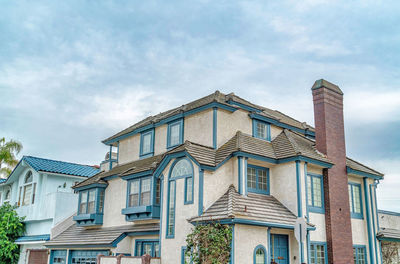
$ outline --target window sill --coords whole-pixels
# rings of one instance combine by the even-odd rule
[[[141,220],[146,219],[159,219],[160,217],[160,206],[158,205],[147,205],[149,206],[144,206],[128,207],[121,210],[121,213],[126,216],[126,220],[129,221]]]
[[[255,193],[260,194],[269,195],[271,194],[267,191],[256,189],[248,188],[248,192],[251,193]]]
[[[356,219],[364,219],[362,214],[351,213],[351,218]]]
[[[325,214],[325,210],[324,207],[320,207],[308,206],[308,208],[309,212],[323,214]]]
[[[73,217],[73,220],[76,221],[77,225],[80,226],[85,226],[102,225],[103,223],[103,214],[97,213],[94,213],[90,214],[79,214]]]
[[[149,152],[151,153],[141,154],[139,155],[140,159],[142,159],[154,156],[154,152]]]

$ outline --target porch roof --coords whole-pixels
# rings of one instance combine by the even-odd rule
[[[159,223],[153,223],[151,224],[137,224],[113,227],[88,228],[80,227],[75,224],[71,226],[66,230],[54,238],[44,244],[47,247],[70,248],[75,246],[92,247],[114,247],[124,238],[130,233],[143,232],[159,232]]]
[[[400,230],[396,229],[388,228],[382,228],[378,231],[377,235],[378,239],[383,240],[394,240],[400,242]]]

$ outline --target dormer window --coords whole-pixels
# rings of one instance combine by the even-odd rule
[[[183,119],[176,121],[168,124],[167,139],[167,148],[171,148],[175,146],[179,145],[183,143]]]
[[[266,194],[269,194],[269,168],[266,168],[253,165],[248,165],[247,168],[247,187],[250,193],[251,192]]]
[[[257,138],[263,139],[269,141],[271,140],[271,137],[270,124],[262,121],[260,120],[253,119],[253,136]]]
[[[23,192],[22,201],[22,206],[31,205],[29,204],[34,204],[35,199],[35,195],[36,183],[33,184],[33,175],[31,171],[28,171],[25,176],[24,181],[22,188]]]
[[[140,150],[140,157],[143,158],[153,156],[154,152],[154,129],[147,131],[141,133]]]
[[[94,188],[93,187],[79,191],[78,215],[74,217],[74,219],[78,225],[82,226],[101,225],[103,222],[104,200],[105,188],[107,186],[97,186]]]

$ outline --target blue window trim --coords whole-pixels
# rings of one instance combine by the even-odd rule
[[[183,119],[179,119],[179,120],[168,123],[167,134],[167,149],[169,149],[179,145],[183,143],[184,128]],[[179,140],[178,144],[171,145],[171,127],[178,125],[179,125]]]
[[[351,191],[351,196],[352,204],[350,210],[351,214],[351,218],[359,219],[363,219],[363,209],[362,192],[361,185],[360,183],[348,182],[348,185],[352,186]],[[360,208],[361,212],[359,213],[355,213],[354,211],[354,207],[353,190],[353,186],[357,187],[359,190]]]
[[[262,245],[257,245],[259,246],[256,246],[253,252],[253,263],[256,264],[256,253],[258,249],[262,249],[264,253],[264,263],[267,264],[267,252],[266,248]]]
[[[152,256],[150,257],[155,257],[155,245],[158,243],[160,246],[158,239],[136,239],[135,241],[135,245],[134,256],[138,256],[138,257],[142,256],[143,248],[143,244],[147,243],[151,243],[152,245]],[[138,254],[138,244],[141,243],[141,251],[139,256]],[[158,253],[161,254],[161,252]],[[160,250],[160,247],[159,248]]]
[[[82,226],[99,225],[103,224],[104,207],[105,195],[105,187],[99,187],[95,188],[87,189],[80,191],[79,190],[78,202],[78,206],[77,215],[73,217],[73,221],[74,219],[76,221],[78,225]],[[88,211],[89,196],[89,192],[94,190],[95,192],[95,208],[94,212],[90,213]],[[80,211],[80,207],[82,199],[82,195],[85,191],[87,193],[86,208],[86,212],[81,213]],[[100,193],[103,192],[102,203],[103,205],[102,212],[100,212]]]
[[[270,123],[265,122],[260,120],[254,119],[252,121],[252,131],[253,137],[254,137],[262,139],[269,141],[271,141],[271,127]],[[267,126],[267,133],[266,138],[264,138],[258,135],[257,132],[257,124],[259,123],[263,124]]]
[[[327,246],[327,243],[325,242],[310,241],[310,255],[311,253],[311,245],[318,246],[316,245],[320,245],[324,246],[324,256],[325,264],[328,264]],[[314,255],[315,253],[314,258],[315,261],[317,258],[317,252],[315,249]],[[310,258],[311,260],[311,257]]]
[[[324,200],[324,192],[323,179],[323,175],[311,173],[307,173],[307,176],[311,177],[310,178],[311,189],[311,193],[308,193],[308,186],[306,186],[307,190],[307,195],[310,195],[312,200],[311,203],[310,205],[307,196],[307,202],[308,210],[311,212],[315,213],[319,213],[323,214],[325,213]],[[313,184],[314,178],[319,178],[321,183],[321,190],[320,188],[321,194],[321,206],[315,206],[314,203],[314,186]],[[307,185],[309,179],[307,178]]]
[[[256,189],[247,187],[248,192],[251,192],[256,193],[269,195],[270,193],[270,173],[269,168],[248,164],[246,170],[247,171],[247,168],[252,168],[256,169],[256,184],[257,188]],[[262,170],[266,171],[267,177],[267,191],[258,189],[258,183],[259,179],[258,172],[260,170]],[[247,179],[245,185],[247,186]],[[247,172],[246,173],[247,176]]]
[[[126,208],[133,208],[129,206],[129,197],[131,193],[131,182],[135,181],[139,181],[139,185],[138,202],[139,206],[143,206],[141,204],[141,193],[142,181],[145,180],[150,179],[150,205],[154,204],[154,199],[153,200],[154,192],[152,187],[154,184],[154,177],[145,177],[141,178],[137,178],[133,179],[127,181],[127,187],[126,204]],[[137,206],[133,206],[133,207],[137,207]],[[151,202],[152,200],[153,202]]]
[[[169,239],[174,238],[175,230],[176,209],[176,180],[169,180],[168,183],[168,192],[167,207],[167,211],[166,232],[166,239]],[[174,184],[174,220],[172,233],[168,233],[169,231],[169,225],[170,221],[169,217],[170,205],[170,201],[171,197],[170,196],[170,192],[171,184]]]
[[[192,177],[186,177],[185,180],[185,190],[184,195],[185,195],[184,199],[184,203],[185,205],[189,204],[193,204],[194,196],[194,178],[192,173]],[[187,200],[187,195],[188,187],[187,183],[188,179],[192,179],[192,194],[190,200]]]
[[[141,133],[140,140],[140,158],[145,158],[153,156],[154,152],[154,129],[150,129],[152,130],[148,130]],[[143,152],[143,140],[144,136],[148,135],[149,133],[151,136],[150,147],[150,151],[146,153]]]
[[[187,248],[186,246],[182,246],[181,251],[181,264],[191,264],[193,263],[192,258],[189,263],[185,263],[185,256]]]
[[[368,259],[367,255],[366,246],[364,245],[353,245],[353,249],[357,249],[360,248],[364,250],[364,258],[366,259],[364,259],[366,264],[368,264]],[[358,255],[357,250],[355,250],[356,256],[356,262],[357,264],[359,259]]]

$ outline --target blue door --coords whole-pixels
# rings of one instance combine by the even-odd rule
[[[288,235],[284,235],[272,234],[271,237],[271,260],[279,264],[289,264],[288,240]]]

